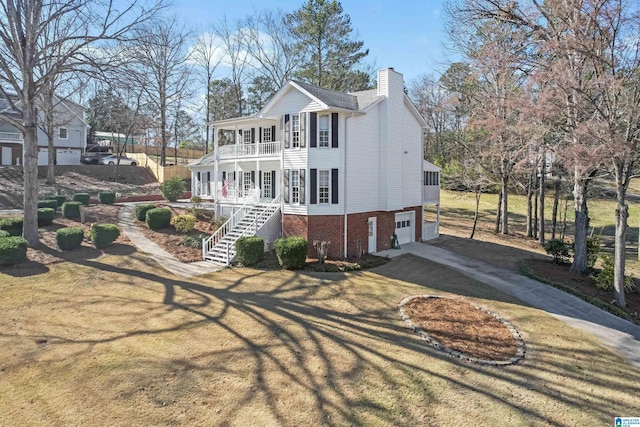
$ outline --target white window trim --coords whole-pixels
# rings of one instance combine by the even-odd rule
[[[272,128],[269,126],[262,128],[263,135],[262,133],[262,142],[274,142],[272,132]],[[267,140],[267,136],[266,132],[268,132],[269,137]]]
[[[242,139],[243,144],[249,144],[252,142],[251,139],[251,129],[246,129],[248,130],[243,130]]]
[[[331,205],[331,170],[317,170],[317,201],[319,205]],[[321,186],[321,181],[320,176],[324,171],[327,175],[327,201],[323,202],[321,198],[321,194],[320,190]]]
[[[290,204],[295,205],[300,205],[300,171],[296,169],[292,169],[290,173],[291,173],[290,178]],[[298,192],[297,193],[297,200],[294,200],[294,188],[297,188]],[[297,177],[297,186],[294,186],[294,173]]]
[[[59,127],[58,130],[58,139],[63,140],[68,140],[69,131],[67,127]],[[63,129],[66,131],[66,137],[62,137],[61,134],[61,133]]]
[[[325,113],[327,114],[321,113],[323,114],[318,114],[317,131],[317,147],[322,149],[331,148],[331,113]],[[321,145],[321,140],[320,136],[321,128],[320,123],[323,116],[327,117],[327,145],[325,146]]]
[[[294,149],[299,149],[301,148],[300,144],[301,140],[301,130],[300,126],[301,122],[301,114],[299,113],[293,113],[295,114],[291,114],[290,123],[290,136],[291,142],[290,140],[291,148]],[[298,140],[297,143],[294,139],[294,118],[297,118],[298,122]]]

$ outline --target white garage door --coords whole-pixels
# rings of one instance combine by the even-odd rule
[[[46,166],[48,163],[48,149],[46,148],[39,148],[38,155],[38,166]]]
[[[395,232],[397,236],[399,245],[400,244],[406,243],[414,241],[414,229],[415,225],[414,222],[415,214],[414,210],[409,212],[395,213],[396,228]]]
[[[77,149],[57,149],[57,154],[56,159],[57,165],[79,165],[81,164],[80,160],[81,156],[81,150]]]

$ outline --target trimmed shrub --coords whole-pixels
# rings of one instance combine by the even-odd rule
[[[71,250],[79,248],[84,238],[84,234],[81,227],[67,227],[56,230],[56,242],[58,246],[61,250]]]
[[[544,243],[544,248],[547,253],[548,254],[553,256],[553,261],[555,264],[559,264],[563,263],[565,259],[569,256],[569,250],[568,245],[559,239],[550,239]]]
[[[21,236],[23,228],[23,217],[10,217],[6,218],[0,219],[0,230],[4,230],[8,232],[12,236]]]
[[[44,200],[38,200],[37,205],[38,209],[43,208],[49,208],[54,209],[54,211],[58,208],[58,204],[57,200],[53,199],[48,199]]]
[[[600,273],[596,276],[594,278],[597,288],[607,291],[612,291],[614,288],[614,270],[615,272],[614,258],[610,256],[603,256],[603,265]],[[631,277],[625,275],[624,282],[624,287],[625,291],[630,292],[634,291],[636,287]]]
[[[11,237],[6,237],[0,238],[0,265],[7,266],[15,265],[27,261],[27,241],[21,237]]]
[[[140,221],[145,221],[146,219],[146,214],[148,210],[157,208],[156,207],[156,205],[148,203],[144,203],[140,204],[135,205],[135,217]]]
[[[91,228],[90,236],[92,241],[94,245],[97,249],[101,249],[109,245],[113,242],[118,238],[120,234],[120,230],[118,226],[114,224],[94,224]]]
[[[264,240],[262,237],[254,236],[245,236],[238,239],[235,244],[237,260],[245,266],[251,266],[256,264],[264,259]]]
[[[169,202],[174,202],[183,195],[185,187],[184,181],[178,177],[174,177],[162,183],[160,188],[163,195]]]
[[[171,217],[172,213],[170,209],[166,208],[155,208],[147,211],[145,220],[148,227],[152,230],[157,230],[168,227],[171,222]]]
[[[111,205],[115,203],[116,197],[116,193],[112,191],[107,191],[109,192],[99,192],[98,194],[98,198],[100,203],[103,204]]]
[[[55,213],[55,210],[51,208],[39,208],[38,211],[37,215],[38,221],[38,225],[42,226],[49,225],[53,222],[54,217]]]
[[[66,195],[60,194],[55,194],[57,195],[52,195],[47,198],[47,199],[56,200],[58,207],[61,207],[63,203],[64,203],[68,200],[67,199]]]
[[[72,201],[80,202],[85,206],[89,204],[90,196],[88,193],[76,193],[72,195]]]
[[[601,248],[601,243],[599,237],[588,237],[587,240],[587,265],[589,268],[593,268],[597,261]]]
[[[302,268],[305,264],[307,251],[307,241],[305,238],[298,236],[278,239],[275,244],[276,255],[279,263],[283,268],[293,270]]]
[[[0,230],[0,238],[6,237],[10,237],[11,235],[8,231],[4,230]]]
[[[69,202],[62,203],[62,213],[65,218],[71,219],[80,217],[80,207],[82,203],[78,201],[73,201]]]
[[[179,233],[187,233],[195,228],[196,222],[196,216],[189,214],[182,215],[177,215],[171,219],[171,223]]]

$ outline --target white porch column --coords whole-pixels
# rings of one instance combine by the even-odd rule
[[[234,189],[235,187],[234,196],[234,200],[236,204],[238,201],[238,193],[240,192],[241,184],[240,186],[238,185],[239,175],[238,162],[236,159],[234,162]]]
[[[218,203],[218,196],[220,188],[219,187],[219,163],[218,140],[218,133],[216,128],[212,127],[213,131],[214,149],[214,174],[213,178],[214,184],[213,195],[212,195],[216,203]]]
[[[260,169],[260,162],[259,158],[256,162],[255,183],[255,188],[259,190],[259,202],[262,198],[262,192],[260,186],[260,179],[259,179],[261,167]]]

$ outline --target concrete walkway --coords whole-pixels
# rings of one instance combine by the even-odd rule
[[[188,278],[213,272],[220,270],[222,267],[211,262],[203,261],[191,263],[184,263],[179,261],[169,253],[154,242],[147,238],[143,232],[138,228],[134,214],[134,204],[123,203],[118,215],[119,225],[123,232],[127,235],[134,245],[154,259],[159,265],[175,275],[184,278]]]
[[[530,305],[545,311],[572,326],[592,334],[604,344],[620,354],[634,366],[640,369],[640,326],[613,315],[561,290],[505,269],[474,260],[447,250],[424,243],[411,243],[402,245],[402,249],[382,251],[375,255],[394,257],[409,253],[449,267],[471,278],[509,294]]]

